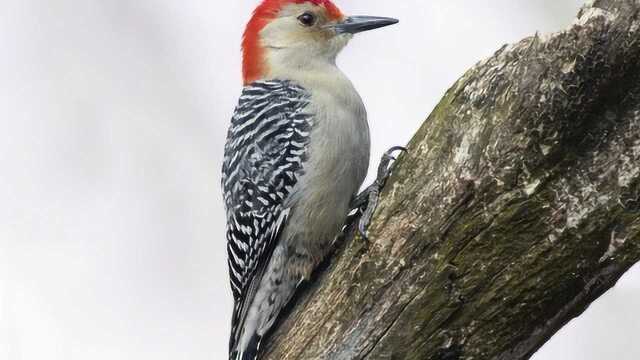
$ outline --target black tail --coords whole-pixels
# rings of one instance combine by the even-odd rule
[[[238,349],[230,354],[230,360],[258,360],[259,350],[262,338],[260,335],[254,334],[248,344],[246,348],[242,349]]]

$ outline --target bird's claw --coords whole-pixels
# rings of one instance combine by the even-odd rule
[[[400,152],[408,152],[407,148],[400,146],[396,146],[391,148],[386,152],[384,154],[380,163],[378,167],[378,174],[376,180],[380,188],[384,187],[387,179],[390,176],[392,168],[392,164],[396,159],[393,153]]]
[[[365,242],[369,242],[368,234],[367,230],[368,224],[365,224],[361,217],[360,221],[358,223],[358,232],[362,238]]]
[[[395,152],[408,152],[407,148],[399,146],[396,146],[389,149],[383,156],[378,168],[377,177],[373,184],[371,185],[357,197],[363,203],[358,205],[362,213],[358,223],[358,232],[364,240],[368,242],[369,239],[367,230],[378,204],[380,193],[384,187],[388,178],[391,174],[393,166],[393,162],[397,159],[394,155]]]

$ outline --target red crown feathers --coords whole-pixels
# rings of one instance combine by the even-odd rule
[[[243,75],[244,83],[248,84],[260,78],[264,72],[264,67],[263,50],[259,42],[259,32],[266,26],[270,20],[274,19],[283,7],[290,4],[302,4],[308,2],[325,8],[327,14],[331,20],[337,20],[342,18],[343,14],[335,4],[329,0],[264,0],[255,10],[251,19],[248,24],[244,33],[242,45],[243,53]]]

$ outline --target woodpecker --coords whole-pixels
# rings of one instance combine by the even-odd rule
[[[377,181],[362,194],[356,195],[367,174],[370,152],[370,138],[366,111],[361,98],[350,81],[336,65],[336,58],[354,34],[398,23],[397,19],[366,16],[345,16],[331,0],[264,0],[255,10],[246,28],[242,42],[244,86],[228,132],[222,174],[222,187],[227,219],[227,245],[230,279],[234,300],[229,350],[230,360],[253,360],[258,358],[261,341],[271,328],[301,282],[309,279],[314,270],[327,254],[332,242],[341,231],[350,210],[366,206],[370,217],[372,203],[389,172],[390,153],[386,155]],[[363,235],[369,219],[366,215],[359,228]]]

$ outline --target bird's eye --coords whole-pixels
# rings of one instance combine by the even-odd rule
[[[314,14],[307,12],[306,12],[298,17],[298,21],[304,26],[309,27],[314,25],[316,21],[316,17]]]

